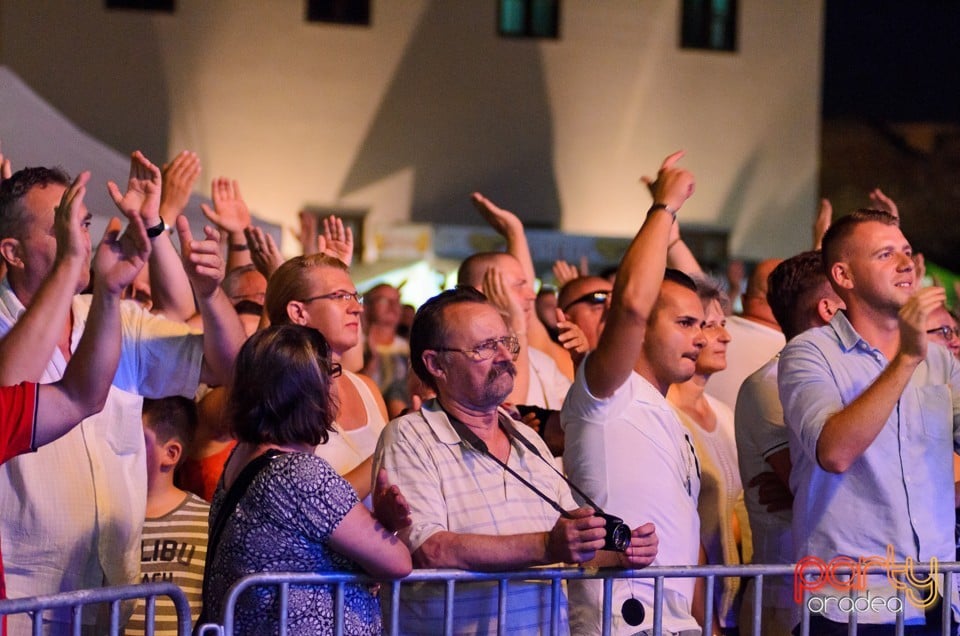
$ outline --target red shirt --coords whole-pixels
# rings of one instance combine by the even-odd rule
[[[0,464],[15,456],[35,449],[35,421],[37,410],[38,384],[33,383],[22,383],[16,386],[0,387]],[[2,555],[0,555],[0,599],[6,598],[2,561]],[[6,635],[6,616],[3,616],[2,633]]]

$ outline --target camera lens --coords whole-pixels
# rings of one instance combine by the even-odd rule
[[[604,513],[597,513],[597,515],[605,519],[605,529],[606,533],[604,549],[612,551],[624,552],[629,545],[631,532],[628,526],[620,518]]]

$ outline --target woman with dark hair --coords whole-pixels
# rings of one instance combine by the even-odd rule
[[[237,357],[235,376],[228,400],[228,411],[239,443],[226,464],[211,507],[211,531],[204,585],[204,617],[219,617],[229,587],[243,576],[256,572],[325,571],[364,572],[379,578],[400,578],[411,572],[410,552],[359,501],[353,488],[324,460],[314,455],[314,447],[327,442],[337,407],[330,394],[333,381],[340,373],[339,365],[330,361],[330,350],[324,337],[315,329],[293,325],[277,325],[256,333],[245,344]],[[289,592],[287,616],[289,634],[333,633],[334,607],[330,586],[293,586]],[[237,634],[277,634],[279,627],[278,588],[262,587],[246,591],[237,603],[235,626]],[[379,634],[381,630],[380,606],[375,592],[367,585],[347,585],[344,600],[344,634]],[[385,519],[390,528],[397,524]]]

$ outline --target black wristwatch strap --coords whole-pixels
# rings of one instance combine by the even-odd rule
[[[146,233],[149,238],[155,238],[161,235],[165,231],[166,227],[165,222],[161,219],[159,223],[156,225],[146,228]]]

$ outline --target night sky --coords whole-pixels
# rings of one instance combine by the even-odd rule
[[[955,0],[873,0],[867,2],[851,0],[827,0],[826,5],[823,112],[825,118],[849,117],[896,121],[960,122],[960,3]]]

